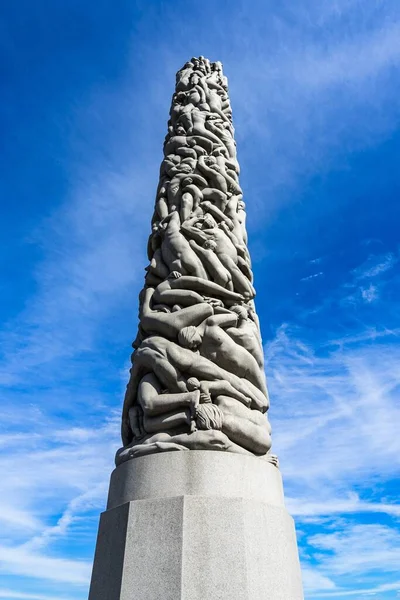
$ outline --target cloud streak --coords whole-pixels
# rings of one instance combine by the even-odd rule
[[[46,556],[37,552],[30,552],[22,548],[15,548],[7,546],[0,546],[0,553],[1,569],[15,575],[71,584],[86,586],[90,576],[91,566],[91,562],[86,562]]]
[[[313,597],[365,596],[398,590],[398,583],[391,581],[397,570],[400,542],[397,526],[400,510],[396,495],[387,481],[395,480],[400,469],[398,436],[396,430],[400,417],[398,392],[400,388],[399,345],[392,342],[399,335],[390,330],[377,333],[368,329],[351,338],[327,340],[317,343],[302,339],[304,327],[285,325],[278,330],[274,338],[266,344],[267,370],[272,401],[271,415],[275,450],[280,456],[285,485],[287,507],[295,518],[299,529],[305,590]],[[365,587],[356,586],[348,578],[348,573],[361,575],[366,580],[380,585]],[[383,276],[387,269],[380,269],[379,274]],[[317,527],[322,533],[314,534]]]

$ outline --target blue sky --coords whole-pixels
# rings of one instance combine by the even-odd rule
[[[7,600],[82,600],[86,599],[99,513],[104,507],[114,453],[119,444],[119,421],[132,341],[137,331],[137,301],[146,263],[145,250],[175,73],[189,57],[200,54],[223,62],[229,82],[248,218],[248,227],[269,380],[274,447],[280,457],[288,508],[296,520],[306,598],[395,599],[400,591],[399,469],[400,293],[399,245],[400,59],[400,8],[396,0],[292,0],[148,1],[15,1],[2,8],[0,43],[2,47],[0,125],[4,147],[0,164],[0,192],[2,200],[1,310],[0,541],[0,598]]]

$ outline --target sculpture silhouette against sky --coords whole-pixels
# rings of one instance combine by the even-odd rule
[[[125,398],[122,421],[123,446],[117,453],[117,465],[131,458],[169,450],[215,450],[258,455],[276,463],[276,457],[270,454],[271,430],[266,414],[269,404],[263,364],[263,355],[259,324],[254,304],[255,293],[245,225],[245,206],[239,180],[239,171],[227,82],[221,63],[193,57],[178,73],[172,101],[148,248],[149,264],[146,268],[145,284],[140,296],[139,327],[134,346],[131,374]]]

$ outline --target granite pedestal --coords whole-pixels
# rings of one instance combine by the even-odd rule
[[[264,460],[239,454],[207,451],[179,451],[145,456],[131,460],[117,467],[112,474],[107,509],[101,516],[90,591],[89,600],[302,600],[303,596],[294,525],[284,506],[281,476],[277,468]]]

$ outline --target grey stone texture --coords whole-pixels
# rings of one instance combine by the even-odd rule
[[[265,457],[271,448],[271,429],[266,415],[269,405],[259,324],[254,303],[255,292],[245,224],[246,214],[240,182],[227,80],[222,71],[222,63],[194,57],[177,73],[176,88],[172,100],[148,245],[148,264],[143,288],[139,298],[139,328],[133,347],[131,374],[125,397],[122,419],[122,448],[117,452],[116,465],[140,456],[174,450],[213,450]]]
[[[269,405],[259,324],[254,302],[255,293],[247,242],[245,206],[240,183],[227,83],[220,63],[193,57],[177,74],[148,244],[148,259],[144,287],[139,296],[139,322],[122,416],[122,446],[116,454],[116,468],[111,478],[107,510],[101,516],[89,600],[303,600],[294,524],[284,507],[282,483],[276,456],[271,454],[271,429],[266,415]]]
[[[302,586],[293,521],[284,508],[280,471],[266,461],[243,455],[204,451],[191,451],[141,457],[120,466],[112,473],[108,509],[101,517],[89,600],[303,600]]]
[[[151,456],[141,457],[141,460],[127,461],[114,470],[111,477],[107,509],[112,509],[129,501],[190,495],[226,498],[240,498],[262,502],[278,506],[284,506],[282,479],[279,469],[266,461],[243,455],[239,457],[235,454],[203,451],[175,452],[163,453],[156,457]]]

